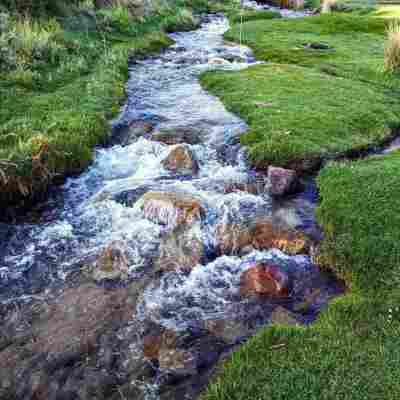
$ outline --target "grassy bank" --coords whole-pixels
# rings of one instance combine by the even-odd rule
[[[117,113],[124,96],[124,86],[128,71],[128,57],[140,57],[163,49],[172,43],[165,32],[191,29],[197,25],[193,13],[208,11],[210,7],[207,1],[200,0],[189,2],[177,0],[146,18],[133,18],[127,10],[120,7],[96,11],[86,2],[84,6],[76,6],[66,14],[23,16],[17,13],[7,14],[3,11],[0,16],[0,201],[3,207],[31,202],[32,198],[42,195],[50,182],[81,171],[91,162],[94,146],[106,142],[110,131],[108,120]],[[229,7],[230,1],[213,4],[214,9]]]
[[[204,86],[222,99],[229,109],[237,113],[249,123],[250,131],[241,140],[248,147],[250,156],[255,166],[264,167],[271,163],[299,168],[315,165],[306,161],[333,157],[353,149],[361,149],[383,140],[391,134],[391,129],[400,124],[400,108],[397,100],[400,86],[400,79],[383,72],[383,57],[385,34],[385,23],[383,19],[338,14],[292,20],[254,21],[245,23],[243,29],[246,44],[253,48],[258,59],[270,63],[253,67],[238,73],[230,72],[208,73],[201,78]],[[228,40],[237,40],[239,32],[236,25],[226,36]]]
[[[400,379],[398,366],[400,361],[400,312],[399,308],[400,292],[400,245],[398,241],[400,225],[395,211],[400,205],[400,186],[399,181],[400,153],[380,158],[375,158],[353,163],[335,164],[324,170],[319,178],[322,201],[318,214],[327,236],[322,249],[323,259],[335,273],[344,278],[352,292],[335,300],[321,315],[318,321],[310,327],[294,327],[276,326],[267,328],[251,340],[232,356],[219,376],[204,396],[203,400],[245,400],[249,399],[270,400],[299,399],[334,400],[398,399],[400,395]]]
[[[318,179],[321,201],[317,216],[326,234],[317,261],[346,281],[348,293],[332,302],[313,325],[306,327],[275,326],[266,328],[233,354],[213,383],[203,395],[203,400],[310,400],[334,400],[398,399],[400,395],[400,335],[400,254],[398,213],[400,189],[399,177],[400,155],[399,151],[390,155],[369,158],[361,161],[331,163],[322,170]],[[241,114],[250,125],[250,132],[243,138],[255,162],[265,165],[271,162],[286,165],[298,157],[331,156],[352,147],[357,148],[380,140],[390,132],[389,126],[398,126],[398,78],[383,74],[384,25],[380,20],[351,15],[316,17],[313,21],[274,21],[265,26],[255,22],[246,24],[247,41],[262,59],[274,62],[237,73],[206,74],[203,82],[233,110]],[[326,43],[335,48],[334,52],[306,49],[300,44],[313,41]],[[227,36],[231,39],[236,35],[233,29]],[[245,105],[239,103],[245,97]]]

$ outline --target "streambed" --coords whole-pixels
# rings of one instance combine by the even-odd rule
[[[254,230],[278,229],[300,232],[317,243],[322,234],[313,217],[318,195],[313,181],[304,182],[304,191],[279,201],[268,195],[269,179],[249,168],[238,139],[247,128],[243,121],[226,110],[219,100],[206,93],[199,84],[199,74],[209,70],[239,70],[256,63],[250,49],[222,41],[229,24],[224,15],[209,15],[197,31],[172,34],[175,44],[163,55],[131,63],[127,88],[128,98],[119,118],[113,124],[113,146],[97,150],[94,164],[81,176],[70,179],[43,204],[38,220],[14,225],[0,224],[0,295],[2,326],[0,341],[0,399],[194,399],[206,383],[219,359],[271,321],[304,324],[312,322],[329,301],[343,291],[341,283],[321,271],[312,263],[308,252],[294,251],[292,255],[248,238]],[[289,282],[285,296],[248,296],[243,287],[243,275],[258,265],[272,265],[283,273]]]

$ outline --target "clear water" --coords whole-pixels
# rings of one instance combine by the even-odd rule
[[[188,193],[201,201],[206,211],[197,233],[211,254],[215,252],[217,224],[234,222],[244,224],[258,216],[275,216],[294,228],[318,232],[313,216],[316,198],[316,193],[312,186],[301,195],[277,204],[264,191],[256,195],[245,192],[226,193],[225,187],[232,183],[246,183],[255,179],[255,173],[247,166],[245,154],[239,144],[239,137],[248,128],[241,119],[227,111],[218,99],[207,94],[200,86],[198,76],[206,70],[239,70],[255,63],[249,48],[224,43],[223,34],[229,27],[225,16],[212,16],[196,31],[171,35],[176,43],[163,55],[131,65],[127,86],[128,98],[119,118],[114,124],[118,127],[128,126],[132,121],[151,121],[156,129],[168,127],[195,127],[203,132],[202,143],[190,146],[200,163],[200,171],[196,177],[177,176],[164,169],[161,162],[171,150],[170,146],[141,137],[126,147],[118,146],[96,150],[94,164],[79,177],[69,179],[47,203],[39,221],[12,226],[2,225],[0,231],[3,238],[0,248],[0,302],[7,303],[18,300],[27,301],[66,279],[70,273],[89,263],[111,242],[124,242],[128,247],[129,273],[131,280],[150,272],[162,238],[174,224],[173,213],[163,209],[167,219],[167,224],[159,224],[145,218],[140,201],[128,207],[120,200],[124,194],[151,190]],[[276,250],[254,253],[242,257],[229,255],[210,260],[208,264],[194,269],[190,275],[172,272],[164,275],[161,282],[150,286],[146,291],[139,308],[142,316],[150,316],[162,324],[172,327],[184,327],[198,321],[218,316],[239,314],[248,307],[238,297],[240,276],[254,260],[273,260],[284,265],[294,273],[310,276],[311,283],[316,270],[307,256],[290,257]],[[326,301],[332,294],[329,284],[322,283]]]

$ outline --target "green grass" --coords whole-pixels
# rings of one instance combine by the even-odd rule
[[[248,146],[250,157],[256,167],[263,168],[271,163],[303,169],[316,164],[303,161],[335,157],[352,149],[361,149],[383,141],[400,122],[400,109],[398,105],[399,78],[383,73],[383,56],[385,24],[383,20],[342,14],[335,14],[327,16],[290,20],[255,21],[244,24],[245,42],[253,48],[257,57],[270,63],[256,66],[240,72],[207,73],[202,78],[203,85],[214,94],[220,97],[228,108],[246,120],[250,127],[249,132],[242,137],[242,143]],[[327,50],[316,50],[308,47],[309,43],[324,43],[332,48]],[[238,30],[237,25],[225,36],[230,40],[237,40]]]
[[[322,249],[325,260],[337,275],[345,279],[352,292],[334,300],[321,315],[316,323],[308,327],[295,327],[273,326],[265,329],[234,353],[217,378],[203,396],[202,400],[282,400],[286,399],[301,400],[362,400],[377,399],[394,400],[400,398],[400,312],[399,308],[400,292],[400,244],[398,240],[400,233],[399,217],[396,212],[400,206],[400,183],[398,176],[400,165],[400,153],[378,158],[373,158],[353,163],[336,163],[323,170],[319,178],[322,202],[317,214],[327,236]]]
[[[236,14],[231,20],[232,23],[236,23],[252,21],[257,20],[268,20],[277,18],[281,18],[281,14],[278,12],[268,10],[262,11],[247,10],[243,10]]]
[[[128,71],[128,57],[142,57],[151,53],[158,52],[173,43],[164,32],[193,29],[197,23],[192,13],[210,10],[207,0],[196,0],[189,3],[185,0],[176,0],[147,18],[134,20],[124,9],[100,10],[95,19],[76,13],[64,18],[43,17],[38,19],[13,15],[5,19],[4,14],[0,16],[0,201],[3,206],[19,204],[22,200],[29,204],[32,198],[43,192],[49,184],[55,180],[81,171],[91,162],[94,147],[107,141],[110,130],[107,120],[116,114],[124,97],[124,86]],[[233,8],[231,0],[212,4],[213,11]]]
[[[400,121],[400,107],[394,98],[364,83],[330,76],[313,69],[290,65],[277,64],[258,65],[242,72],[229,72],[209,73],[203,76],[202,82],[209,91],[219,95],[229,109],[245,118],[251,129],[242,137],[242,143],[247,146],[254,165],[261,168],[271,164],[296,167],[303,160],[315,160],[336,155],[355,149],[363,149],[372,143],[381,142],[391,133],[390,124],[398,125]]]

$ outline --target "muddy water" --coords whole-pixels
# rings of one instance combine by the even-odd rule
[[[114,126],[114,146],[97,150],[94,164],[81,176],[70,180],[42,206],[40,218],[33,223],[0,226],[0,301],[3,307],[4,329],[0,342],[0,395],[22,398],[69,398],[73,399],[148,398],[182,399],[195,397],[208,378],[208,373],[221,356],[271,321],[275,309],[286,310],[301,323],[311,323],[330,299],[340,293],[343,288],[332,277],[322,274],[306,254],[290,256],[277,249],[262,250],[236,248],[221,252],[219,233],[222,226],[246,227],[253,221],[268,218],[291,229],[301,230],[317,241],[322,235],[313,217],[318,195],[312,182],[306,183],[303,193],[278,202],[268,195],[268,180],[250,169],[239,143],[240,135],[248,129],[243,121],[226,110],[219,100],[206,93],[198,82],[199,74],[209,70],[241,70],[255,63],[249,48],[224,43],[223,34],[228,28],[228,21],[222,14],[206,17],[200,29],[193,32],[172,34],[175,44],[163,55],[131,64],[127,88],[128,100]],[[188,269],[173,268],[166,271],[158,261],[162,250],[179,265],[177,240],[169,242],[164,239],[179,227],[179,216],[171,203],[158,201],[146,206],[143,194],[156,191],[159,196],[176,196],[201,206],[201,215],[190,225],[191,243],[197,243],[200,254]],[[269,262],[280,267],[291,277],[290,297],[275,301],[240,296],[241,275],[255,264]],[[113,279],[99,279],[94,270],[99,267],[99,254],[118,243],[125,270]],[[164,161],[176,147],[171,141],[184,142],[197,166],[190,171],[170,170]],[[155,132],[168,135],[168,144],[155,140]],[[24,384],[16,385],[17,376],[25,376]],[[11,362],[7,351],[16,354]],[[37,347],[30,342],[34,335]]]

